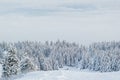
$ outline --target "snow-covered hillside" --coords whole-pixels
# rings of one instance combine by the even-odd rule
[[[120,72],[111,72],[105,73],[95,72],[81,71],[67,70],[60,70],[56,71],[43,71],[33,72],[29,73],[18,79],[15,80],[120,80]]]
[[[33,42],[25,41],[27,42],[9,43],[10,44],[4,43],[0,44],[0,62],[2,62],[3,67],[2,78],[10,78],[8,77],[14,78],[14,75],[16,78],[16,75],[28,73],[25,76],[19,77],[20,80],[27,80],[25,79],[32,80],[74,80],[78,80],[81,78],[85,80],[90,80],[88,79],[94,80],[98,80],[98,78],[101,80],[107,79],[108,80],[112,79],[113,80],[114,77],[118,79],[119,80],[120,80],[119,73],[112,73],[115,72],[120,71],[120,42],[108,42],[94,43],[88,47],[82,46],[78,45],[80,44],[65,42],[67,41],[59,41],[59,40],[56,42],[48,42],[48,41],[42,44],[42,43],[37,42]],[[70,68],[69,67],[73,67],[79,69],[79,70],[75,70]],[[87,70],[85,69],[90,70],[88,71],[87,72],[79,71],[82,70]],[[64,69],[65,66],[70,66],[68,67],[69,68]],[[90,72],[89,71],[94,71],[95,72]],[[28,72],[33,72],[35,73],[30,73]],[[110,73],[105,73],[107,72],[112,72]],[[42,71],[46,71],[47,72],[42,72]],[[37,72],[34,71],[39,71]],[[51,71],[53,72],[48,72]]]
[[[80,71],[79,69],[70,67],[64,67],[63,69],[52,71],[40,71],[32,72],[28,73],[23,76],[19,77],[18,77],[14,80],[120,80],[120,75],[119,77],[120,72],[108,72],[104,73],[96,72],[91,72],[87,70],[82,70]],[[2,67],[1,69],[0,67],[0,73],[1,71]],[[1,73],[0,75],[1,77]]]

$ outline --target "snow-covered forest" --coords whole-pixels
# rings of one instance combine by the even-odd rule
[[[104,42],[94,43],[88,46],[85,46],[74,43],[69,43],[65,41],[59,41],[59,40],[56,42],[50,42],[46,41],[45,43],[37,42],[33,42],[29,41],[12,43],[5,43],[7,42],[0,43],[0,63],[2,64],[3,70],[2,77],[8,77],[22,73],[27,73],[33,71],[42,71],[55,70],[59,70],[57,69],[62,68],[65,66],[75,67],[81,69],[88,69],[92,71],[106,72],[119,71],[120,69],[120,42],[114,42],[116,41],[110,42]]]

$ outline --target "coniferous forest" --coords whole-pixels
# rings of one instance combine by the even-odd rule
[[[0,43],[0,64],[2,64],[3,70],[3,77],[9,77],[13,75],[16,75],[21,73],[25,73],[33,71],[42,71],[55,70],[59,70],[57,69],[62,68],[65,66],[75,67],[80,69],[87,69],[91,71],[108,72],[119,71],[120,69],[120,42],[114,42],[116,41],[110,42],[104,42],[92,43],[91,45],[87,46],[82,45],[74,43],[70,43],[66,41],[59,41],[59,40],[55,42],[50,41],[52,42],[46,41],[45,43],[28,41],[21,42],[9,43],[4,42]]]

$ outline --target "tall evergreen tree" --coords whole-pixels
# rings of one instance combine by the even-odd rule
[[[19,65],[16,51],[15,49],[10,49],[7,54],[7,55],[3,64],[3,77],[9,77],[13,75],[17,75],[18,74],[19,66],[17,65]]]

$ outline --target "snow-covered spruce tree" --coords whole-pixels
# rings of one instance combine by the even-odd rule
[[[22,73],[31,72],[29,71],[34,71],[34,66],[32,62],[29,58],[25,58],[27,59],[23,59],[25,60],[21,62],[20,68]]]
[[[19,70],[19,65],[18,67],[19,63],[17,56],[17,53],[15,49],[13,48],[9,50],[6,57],[4,62],[3,65],[3,73],[2,77],[7,77],[5,78],[10,77],[14,75],[17,75]]]
[[[24,53],[23,57],[20,63],[20,69],[22,73],[31,72],[29,71],[33,71],[37,68],[34,66],[34,64],[32,60],[32,56],[31,58],[27,56],[29,55],[26,53]]]

